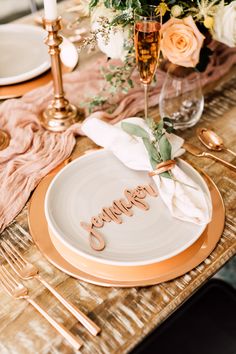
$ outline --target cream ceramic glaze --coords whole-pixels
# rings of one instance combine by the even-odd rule
[[[100,263],[81,256],[80,256],[69,248],[65,246],[63,242],[53,235],[49,228],[49,233],[52,243],[65,260],[78,269],[88,274],[90,274],[98,278],[113,281],[120,281],[124,282],[135,281],[140,282],[152,280],[157,276],[157,272],[164,275],[168,273],[168,277],[171,277],[174,272],[176,267],[180,265],[180,263],[184,264],[196,256],[204,245],[204,241],[206,237],[207,231],[204,231],[203,235],[190,247],[176,256],[160,262],[156,262],[151,264],[138,266],[120,266]]]
[[[48,228],[43,207],[47,189],[58,170],[44,178],[40,183],[33,194],[29,206],[29,222],[30,232],[34,241],[44,256],[55,266],[64,272],[78,279],[94,284],[104,286],[124,287],[145,286],[152,285],[173,279],[189,271],[204,261],[209,255],[215,247],[221,236],[224,228],[225,214],[225,210],[222,198],[219,191],[211,179],[205,175],[204,178],[207,182],[211,194],[212,204],[212,218],[201,236],[195,243],[179,254],[173,257],[161,262],[139,267],[125,266],[120,267],[103,264],[98,262],[94,262],[84,257],[79,256],[55,237],[54,241],[57,246],[56,249],[49,235]],[[144,279],[140,278],[141,271],[146,275]],[[104,277],[99,275],[103,271]],[[81,269],[82,266],[86,271]],[[123,273],[125,280],[123,281]]]
[[[75,68],[78,62],[79,57],[78,52],[74,44],[67,39],[67,38],[63,36],[63,41],[60,46],[61,51],[60,54],[60,58],[63,65],[68,68],[73,69]]]
[[[46,37],[46,31],[38,27],[30,25],[14,24],[0,25],[0,28],[0,72],[0,85],[8,85],[13,84],[31,79],[43,73],[50,68],[50,58],[48,54],[47,47],[44,42],[44,38]]]
[[[88,234],[80,225],[80,221],[90,222],[91,217],[98,214],[102,207],[109,206],[114,199],[120,199],[123,195],[123,191],[127,188],[134,188],[140,184],[147,184],[151,181],[146,172],[135,171],[127,168],[107,150],[100,150],[84,156],[74,161],[61,170],[53,180],[47,192],[45,200],[45,214],[50,231],[53,235],[55,244],[55,238],[67,248],[75,252],[78,256],[86,258],[92,261],[115,266],[136,266],[147,265],[167,259],[183,251],[197,240],[205,229],[205,225],[198,225],[186,222],[173,218],[160,198],[146,197],[146,201],[150,207],[149,211],[144,211],[133,207],[134,217],[123,216],[123,224],[108,223],[99,231],[103,234],[106,244],[105,248],[102,252],[95,251],[89,246]],[[203,190],[210,197],[208,187],[200,175],[187,163],[180,160],[177,162]]]

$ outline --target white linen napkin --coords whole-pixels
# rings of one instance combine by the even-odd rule
[[[177,181],[156,175],[152,177],[157,187],[160,196],[170,211],[173,217],[200,225],[209,223],[211,219],[212,208],[211,203],[208,197],[196,183],[183,171],[177,165],[171,170],[173,175]],[[153,170],[149,160],[148,154],[141,138],[131,136],[121,128],[121,123],[115,126],[104,122],[96,118],[90,118],[84,122],[81,128],[84,133],[98,145],[112,151],[115,156],[128,167],[135,170],[149,171]],[[168,134],[167,137],[172,147],[171,159],[173,159],[180,156],[185,150],[181,148],[185,140],[173,134]],[[151,135],[150,131],[144,120],[140,118],[129,118],[123,121],[139,125],[143,128]]]

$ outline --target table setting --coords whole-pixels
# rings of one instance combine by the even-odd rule
[[[133,37],[132,53],[128,56],[138,64],[134,71],[117,57],[108,55],[106,45],[91,60],[83,59],[84,50],[90,39],[85,39],[80,50],[67,37],[61,26],[64,11],[78,11],[76,0],[62,2],[59,6],[55,0],[44,0],[43,28],[32,24],[12,24],[0,26],[3,40],[0,45],[5,54],[0,61],[0,97],[3,101],[0,107],[0,233],[0,294],[2,302],[0,348],[4,352],[28,353],[55,352],[110,353],[131,351],[148,333],[158,326],[236,253],[235,226],[235,174],[236,170],[235,127],[235,103],[236,81],[235,77],[236,45],[222,40],[223,46],[210,43],[211,48],[215,48],[204,71],[200,74],[204,103],[199,117],[189,121],[159,112],[158,103],[164,107],[163,92],[167,75],[178,63],[166,64],[167,50],[161,48],[168,32],[166,23],[179,26],[183,14],[175,15],[165,2],[152,6],[145,4],[140,8],[132,8]],[[131,88],[124,90],[126,84],[119,72],[130,70]],[[88,0],[78,5],[82,16],[88,16]],[[91,11],[103,10],[105,3],[90,2]],[[120,22],[121,10],[130,21],[130,13],[124,8],[114,8]],[[92,24],[92,34],[101,39],[101,28]],[[218,12],[210,12],[207,17],[213,18]],[[193,25],[187,16],[184,25]],[[165,16],[170,12],[172,17],[168,21]],[[114,89],[114,76],[119,89]],[[110,11],[110,4],[105,11]]]

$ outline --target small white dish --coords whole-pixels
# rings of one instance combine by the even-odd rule
[[[78,62],[79,57],[78,52],[74,44],[65,37],[63,35],[63,41],[60,46],[61,51],[60,54],[60,58],[62,63],[65,67],[70,69],[70,71],[75,68]]]
[[[8,24],[6,25],[0,25],[0,80],[0,85],[9,85],[25,81],[34,78],[48,70],[51,65],[47,47],[44,42],[47,32],[41,28],[35,26],[19,24]]]
[[[131,218],[122,214],[123,223],[118,225],[113,222],[105,223],[104,227],[98,230],[104,237],[107,247],[102,251],[95,251],[90,247],[88,233],[81,227],[80,222],[90,223],[91,217],[98,215],[104,206],[108,207],[112,205],[113,200],[123,198],[125,189],[129,188],[133,189],[141,184],[149,184],[151,179],[146,172],[135,171],[127,168],[110,152],[106,150],[99,150],[79,158],[68,165],[59,172],[53,180],[47,192],[45,200],[45,213],[49,229],[53,234],[57,238],[67,247],[83,257],[106,264],[122,266],[137,266],[155,263],[170,258],[183,251],[191,245],[200,237],[206,226],[186,222],[173,218],[160,197],[148,197],[144,200],[151,206],[148,211],[141,210],[136,207],[131,208],[134,214]],[[210,194],[206,183],[197,171],[184,161],[178,160],[180,167],[198,184],[211,200]]]

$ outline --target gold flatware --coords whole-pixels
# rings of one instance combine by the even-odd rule
[[[99,333],[101,329],[87,316],[82,312],[74,306],[74,304],[67,300],[54,288],[44,279],[39,275],[39,271],[37,267],[26,260],[9,240],[1,241],[1,251],[4,257],[11,267],[21,279],[28,279],[35,278],[41,282],[70,312],[91,334],[95,336]]]
[[[202,144],[206,146],[208,149],[216,151],[220,151],[225,150],[235,156],[236,156],[236,152],[233,151],[226,147],[225,146],[222,138],[217,134],[213,131],[209,129],[202,127],[197,129],[197,135]]]
[[[190,153],[195,156],[200,157],[205,157],[210,158],[221,163],[225,166],[236,172],[236,166],[216,156],[212,154],[201,150],[197,147],[189,143],[184,142],[186,143],[183,144],[183,148]]]
[[[21,283],[14,278],[10,272],[8,272],[6,268],[2,265],[0,268],[0,282],[5,291],[12,297],[16,299],[25,299],[29,303],[49,322],[77,351],[83,344],[82,340],[78,337],[74,336],[66,327],[55,320],[33,299],[29,296],[28,292],[28,288],[27,288]]]

